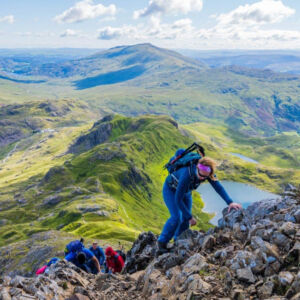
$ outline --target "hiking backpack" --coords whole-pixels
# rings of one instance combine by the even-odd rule
[[[191,167],[192,165],[197,163],[201,158],[205,156],[205,151],[203,147],[195,143],[193,143],[193,144],[181,153],[174,158],[172,157],[168,163],[165,166],[173,180],[169,183],[169,187],[174,188],[172,189],[177,189],[178,181],[176,177],[173,173],[177,170],[183,167]],[[193,187],[193,189],[195,189],[199,186],[199,182],[196,181],[194,177],[192,177],[192,181],[191,183]],[[191,175],[191,169],[189,168],[189,171]],[[197,150],[197,153],[192,151]]]
[[[205,156],[205,151],[203,147],[195,143],[193,143],[193,144],[180,154],[173,159],[168,162],[165,166],[169,173],[170,174],[183,167],[190,166],[193,164],[197,163],[201,158]],[[197,150],[197,153],[192,151]],[[199,153],[200,151],[201,155]]]
[[[117,253],[119,253],[117,254],[121,256],[125,264],[126,257],[126,254],[121,250],[116,250]]]
[[[78,240],[77,240],[70,242],[66,247],[66,248],[69,254],[70,253],[76,253],[81,251],[84,247],[83,243],[80,241]]]

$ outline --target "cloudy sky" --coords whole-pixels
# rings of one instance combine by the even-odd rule
[[[204,49],[300,49],[300,0],[126,0],[42,0],[0,0],[0,48],[18,48],[37,47],[41,48],[64,47],[93,48],[106,48],[118,45],[131,44],[150,42],[158,46],[170,48]]]

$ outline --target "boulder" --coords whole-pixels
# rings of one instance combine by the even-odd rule
[[[205,259],[201,254],[197,253],[196,253],[187,260],[182,266],[182,271],[186,273],[187,275],[188,276],[192,274],[198,273],[202,271],[208,271],[208,265]]]
[[[256,280],[252,272],[250,267],[245,268],[236,270],[236,274],[238,279],[239,280],[243,282],[250,283],[254,283]]]

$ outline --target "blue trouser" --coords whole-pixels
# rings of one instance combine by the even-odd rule
[[[164,226],[161,234],[159,237],[158,241],[165,243],[168,243],[174,236],[175,241],[181,233],[189,228],[189,217],[184,214],[180,208],[180,202],[178,206],[175,201],[175,196],[176,190],[170,188],[166,182],[163,188],[163,195],[164,201],[169,211],[171,216],[167,221]],[[190,192],[184,195],[186,196],[181,200],[186,206],[191,213],[192,207],[192,198]]]

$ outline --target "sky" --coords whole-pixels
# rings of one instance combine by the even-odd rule
[[[64,47],[85,48],[108,48],[121,45],[144,43],[151,43],[157,46],[166,48],[208,50],[217,49],[300,49],[300,0],[125,0],[8,0],[0,0],[0,48],[60,48]]]

